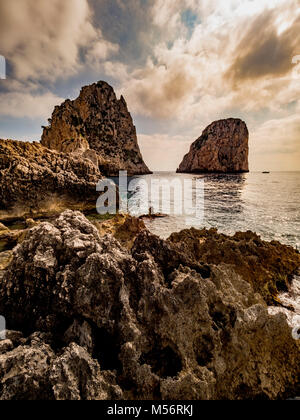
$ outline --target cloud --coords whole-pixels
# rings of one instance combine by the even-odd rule
[[[277,14],[273,11],[268,11],[260,15],[253,21],[245,36],[236,48],[234,61],[227,73],[226,76],[233,79],[234,83],[238,83],[247,80],[258,79],[264,77],[275,77],[282,76],[292,71],[292,57],[296,54],[300,39],[300,18],[296,18],[288,28],[282,32],[278,34],[278,26],[276,26],[276,20]]]
[[[159,133],[154,135],[139,135],[139,145],[145,161],[153,171],[158,171],[163,169],[165,171],[173,171],[177,169],[183,157],[189,150],[191,142],[188,136],[173,136]]]
[[[168,118],[172,116],[176,116],[185,105],[186,101],[190,94],[193,88],[194,82],[193,76],[188,73],[184,67],[180,67],[172,66],[170,69],[163,66],[156,67],[149,63],[148,67],[140,71],[135,72],[134,76],[125,92],[134,111],[140,114],[152,116],[159,119]]]
[[[8,58],[9,79],[0,83],[1,97],[0,115],[27,117],[36,116],[43,118],[50,116],[53,106],[61,102],[60,96],[72,96],[81,86],[101,78],[112,82],[117,89],[117,93],[125,96],[129,108],[137,121],[142,150],[150,167],[175,169],[190,145],[213,120],[230,117],[239,117],[247,121],[251,131],[251,157],[254,169],[263,165],[263,153],[267,154],[270,159],[284,162],[288,155],[295,164],[297,134],[295,114],[299,112],[300,77],[292,77],[292,56],[299,54],[299,0],[212,0],[208,1],[180,0],[11,0],[0,2],[0,53]],[[294,142],[288,142],[279,124],[284,124],[289,137]]]
[[[125,64],[134,66],[138,63],[144,63],[151,52],[153,46],[159,37],[159,34],[153,30],[153,25],[151,17],[151,10],[154,0],[89,0],[94,10],[94,25],[99,28],[109,42],[119,45],[119,51],[118,60]]]
[[[299,113],[300,107],[298,104],[298,108],[295,113],[284,118],[272,119],[255,128],[251,134],[250,151],[250,160],[252,163],[252,170],[259,170],[268,169],[274,171],[299,171],[300,153],[300,120]]]
[[[112,55],[118,53],[119,49],[119,46],[106,41],[101,40],[103,41],[98,41],[94,42],[88,51],[86,55],[86,63],[91,66],[95,67],[102,68],[105,63],[105,60],[109,58]]]
[[[11,0],[0,2],[0,28],[1,52],[7,59],[13,69],[13,73],[16,78],[23,80],[29,79],[54,81],[59,77],[66,77],[77,72],[81,64],[81,55],[87,54],[88,59],[94,55],[96,60],[106,58],[110,51],[115,51],[115,47],[104,39],[101,32],[94,27],[92,21],[92,12],[89,6],[88,0],[38,0]]]
[[[40,117],[45,119],[50,117],[55,106],[63,102],[63,99],[58,97],[50,92],[42,94],[33,94],[29,92],[11,92],[7,93],[1,93],[0,110],[0,115],[9,117],[20,118],[24,118],[24,117],[32,119]]]

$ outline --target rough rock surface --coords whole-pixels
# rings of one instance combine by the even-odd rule
[[[99,170],[87,159],[68,155],[47,149],[38,143],[30,143],[8,140],[0,140],[0,210],[10,210],[11,215],[13,210],[17,213],[30,210],[46,209],[50,210],[60,204],[83,203],[95,203],[97,199],[96,185],[101,177]],[[66,209],[66,204],[61,206]]]
[[[12,260],[0,283],[0,313],[6,317],[8,328],[21,331],[30,338],[15,344],[0,356],[0,395],[2,399],[119,399],[272,399],[292,397],[299,393],[299,342],[293,339],[285,314],[270,315],[262,297],[231,265],[220,262],[206,266],[186,255],[172,241],[163,241],[144,229],[139,233],[131,250],[126,249],[110,235],[100,236],[97,229],[79,212],[67,211],[52,223],[45,222],[31,229],[22,243],[14,249]],[[9,334],[6,339],[13,341]]]
[[[249,148],[248,144],[249,134],[246,124],[239,119],[228,119],[214,122],[205,129],[201,136],[193,143],[189,152],[184,158],[177,171],[179,173],[238,173],[249,172],[248,158]]]
[[[119,213],[111,219],[103,222],[94,221],[93,223],[97,228],[101,236],[103,236],[106,234],[110,234],[119,241],[121,245],[122,245],[130,250],[134,243],[136,238],[140,232],[146,229],[146,227],[143,221],[137,218],[127,215]]]
[[[41,141],[44,146],[63,152],[82,155],[92,160],[100,169],[105,176],[117,176],[120,170],[127,170],[130,175],[137,175],[150,173],[143,160],[137,141],[136,129],[124,98],[118,100],[112,87],[105,82],[100,82],[83,88],[75,101],[67,100],[60,106],[55,107],[49,127],[45,127]]]
[[[250,232],[239,232],[231,237],[223,234],[219,234],[216,229],[206,230],[207,229],[199,230],[193,228],[179,233],[173,233],[168,240],[174,245],[184,254],[192,260],[195,260],[203,264],[219,264],[224,263],[232,266],[237,273],[245,280],[251,284],[255,292],[260,293],[268,305],[279,303],[277,297],[279,293],[288,291],[292,278],[297,272],[300,265],[300,253],[291,247],[282,244],[276,241],[268,242],[262,240],[257,234]]]
[[[97,361],[92,359],[85,349],[73,343],[56,354],[51,347],[51,338],[48,334],[36,333],[26,339],[22,339],[20,345],[15,344],[10,340],[5,340],[9,349],[3,354],[0,353],[0,400],[96,400],[119,399],[122,395],[120,388],[114,384],[115,380],[114,375],[102,373]]]

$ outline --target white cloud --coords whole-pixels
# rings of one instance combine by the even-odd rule
[[[116,47],[104,40],[100,31],[93,26],[92,19],[92,13],[87,0],[38,0],[11,0],[0,2],[0,37],[2,45],[2,54],[7,58],[14,69],[17,78],[25,80],[29,78],[40,80],[54,80],[58,77],[66,77],[77,72],[80,68],[81,63],[80,58],[81,49],[85,49],[88,59],[105,59],[110,52],[116,52]]]
[[[4,48],[2,52],[14,67],[19,81],[10,82],[10,92],[1,96],[0,114],[14,116],[50,116],[54,105],[62,101],[50,93],[38,94],[37,84],[31,82],[50,80],[54,82],[59,77],[68,77],[86,69],[95,71],[95,77],[100,70],[117,81],[118,93],[125,96],[130,110],[134,114],[147,117],[153,121],[153,136],[140,134],[141,148],[150,167],[154,169],[175,169],[192,142],[201,135],[202,131],[212,120],[231,117],[243,117],[251,128],[251,160],[255,169],[263,163],[263,154],[267,153],[273,163],[280,160],[280,150],[284,156],[294,157],[299,155],[296,142],[298,121],[294,114],[299,111],[300,78],[292,78],[290,53],[299,40],[298,24],[291,30],[299,14],[299,2],[295,0],[217,0],[204,1],[194,0],[154,0],[150,15],[152,25],[147,22],[147,30],[139,32],[138,45],[143,44],[145,48],[141,55],[152,49],[146,64],[132,65],[122,49],[105,39],[105,34],[95,27],[88,0],[21,0],[11,0],[0,3],[0,38]],[[275,47],[267,49],[271,57],[273,50],[286,52],[283,65],[272,73],[272,65],[261,69],[257,53],[259,42],[247,42],[247,35],[256,34],[255,27],[260,27],[259,33],[275,42]],[[239,57],[245,58],[256,65],[252,72],[242,74],[237,70],[235,78],[228,76],[228,69],[235,69]],[[194,28],[187,28],[182,19],[182,12],[189,9],[198,17]],[[128,6],[137,8],[140,2],[119,1],[120,7],[126,8],[126,15],[139,19],[145,19],[144,14],[131,13]],[[156,125],[159,119],[159,126],[165,123],[165,132],[169,129],[170,135],[157,133]],[[119,23],[112,14],[111,20],[115,32],[119,30]],[[269,26],[258,25],[264,15]],[[26,90],[20,81],[27,82]],[[165,157],[165,162],[160,162],[161,156]],[[292,142],[287,143],[287,134]],[[290,62],[285,65],[285,58]]]
[[[50,117],[55,106],[63,102],[63,99],[58,97],[50,92],[43,94],[33,94],[29,92],[11,92],[7,93],[1,93],[0,110],[0,115],[5,116],[17,118],[24,118],[24,117],[33,119],[39,117],[44,118],[48,118]]]
[[[186,7],[190,7],[207,18],[195,27],[191,38],[178,37],[172,45],[167,42],[163,42],[153,47],[153,55],[149,58],[145,66],[130,73],[123,70],[121,77],[122,93],[127,97],[131,108],[135,113],[155,118],[176,119],[181,123],[182,119],[189,124],[199,124],[199,118],[203,123],[237,108],[242,112],[258,112],[266,108],[281,113],[281,107],[296,99],[299,91],[291,73],[292,68],[291,61],[292,57],[286,54],[287,63],[282,64],[275,73],[254,81],[245,79],[233,85],[231,80],[225,76],[239,52],[238,48],[241,40],[247,33],[251,34],[252,26],[259,24],[262,11],[266,10],[267,1],[249,0],[233,0],[226,3],[216,0],[210,6],[205,2],[195,2],[191,0],[177,1],[157,1],[154,8],[154,22],[162,26],[171,16],[175,16]],[[289,24],[286,29],[290,28],[298,13],[296,1],[287,1],[282,9],[283,0],[278,0],[272,3],[272,8],[278,7],[274,16],[282,16]],[[222,19],[222,26],[215,27],[214,20]],[[258,68],[257,60],[252,59],[257,72],[266,70]],[[270,16],[269,23],[274,24],[271,13],[266,11],[266,17]],[[278,38],[275,42],[284,44],[284,32],[282,38]],[[280,72],[291,72],[283,77]],[[297,23],[294,27],[295,34],[297,29]],[[281,18],[277,25],[281,25]]]

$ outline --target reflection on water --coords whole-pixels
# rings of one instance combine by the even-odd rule
[[[213,212],[217,216],[221,216],[228,215],[229,218],[235,217],[235,214],[243,212],[242,199],[242,190],[244,186],[246,178],[244,174],[239,174],[235,175],[215,175],[210,177],[208,176],[205,177],[205,210],[206,214]]]
[[[186,222],[187,218],[185,214],[178,216],[171,215],[166,218],[147,222],[147,225],[152,232],[166,238],[172,233],[192,226],[209,228],[214,227],[227,234],[232,234],[238,231],[253,230],[267,240],[277,240],[300,248],[300,172],[261,174],[263,173],[255,173],[231,175],[190,175],[162,172],[158,172],[151,175],[140,177],[150,185],[152,178],[170,181],[174,179],[195,179],[200,178],[204,180],[204,220],[198,221],[194,217],[187,226]],[[175,203],[171,195],[171,206]],[[156,201],[161,199],[157,196]]]

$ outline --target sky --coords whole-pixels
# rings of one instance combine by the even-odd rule
[[[295,171],[300,169],[300,5],[298,0],[53,0],[0,0],[0,53],[6,60],[7,74],[5,80],[0,80],[0,138],[35,141],[40,140],[42,130],[54,108],[66,99],[77,97],[82,86],[101,80],[107,81],[115,88],[117,95],[124,95],[137,128],[139,142],[145,161],[152,170],[175,170],[192,143],[212,121],[231,117],[244,119],[250,131],[250,170]]]

